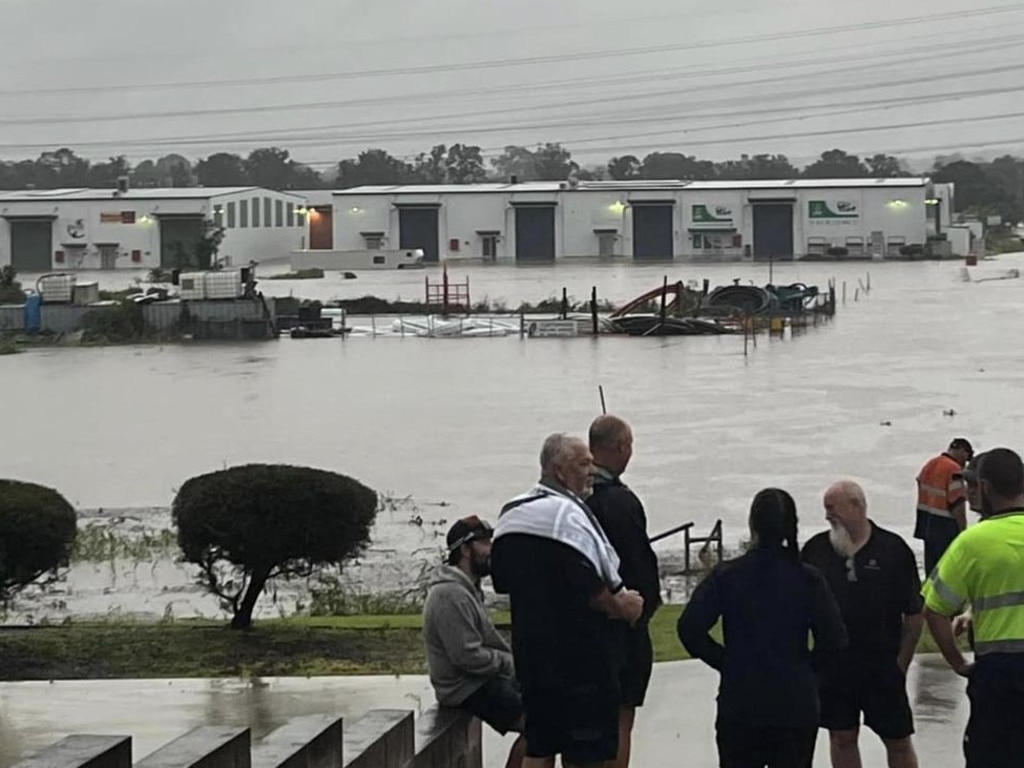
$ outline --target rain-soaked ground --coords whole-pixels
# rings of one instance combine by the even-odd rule
[[[353,719],[371,708],[397,708],[421,712],[434,703],[429,681],[423,676],[248,680],[146,680],[0,683],[0,768],[6,768],[25,755],[72,733],[127,734],[134,736],[134,759],[139,759],[189,729],[202,724],[248,726],[257,740],[295,716],[326,712]],[[657,664],[647,702],[638,715],[633,765],[643,768],[674,766],[708,768],[717,765],[713,727],[717,674],[696,661]],[[952,768],[963,764],[960,742],[967,715],[964,685],[937,656],[923,656],[912,665],[908,677],[908,689],[917,722],[915,741],[922,767]],[[509,742],[485,728],[485,765],[490,768],[502,767]],[[877,738],[865,730],[861,739],[865,766],[884,766],[884,750]],[[826,732],[819,733],[815,766],[829,766]]]

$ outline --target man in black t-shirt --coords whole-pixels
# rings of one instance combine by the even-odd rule
[[[644,613],[634,627],[620,621],[613,623],[622,697],[619,732],[619,752],[615,761],[608,764],[605,768],[628,768],[631,752],[631,737],[637,708],[643,705],[652,672],[653,652],[648,623],[661,603],[660,575],[657,557],[649,541],[646,515],[642,502],[621,479],[632,457],[633,434],[629,424],[616,416],[602,415],[595,419],[589,429],[589,444],[595,465],[594,490],[587,502],[620,558],[620,575],[627,586],[640,592],[644,600]]]
[[[821,723],[830,733],[833,768],[861,768],[858,743],[860,720],[877,733],[886,746],[889,768],[918,768],[911,737],[915,729],[904,680],[923,626],[920,579],[914,554],[902,538],[875,525],[867,516],[867,505],[861,486],[846,480],[830,487],[823,498],[830,531],[813,536],[803,548],[802,559],[822,571],[839,604],[849,637],[849,649],[836,653],[819,654],[817,662],[820,677]]]

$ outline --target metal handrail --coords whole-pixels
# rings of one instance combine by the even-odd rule
[[[691,544],[707,544],[714,543],[716,546],[717,562],[722,562],[724,555],[723,530],[722,520],[718,519],[714,525],[711,531],[707,536],[697,537],[690,534],[694,525],[692,521],[672,528],[649,538],[649,542],[654,543],[673,535],[682,532],[684,537],[684,573],[691,574]]]

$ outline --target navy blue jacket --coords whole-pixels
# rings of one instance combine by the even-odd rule
[[[819,720],[819,706],[816,679],[812,668],[809,633],[814,635],[815,650],[836,650],[847,646],[847,636],[838,605],[820,571],[799,561],[781,548],[756,548],[741,557],[718,565],[697,587],[678,622],[677,631],[682,644],[692,654],[721,673],[718,701],[718,719],[739,720],[748,725],[792,728],[815,727]],[[709,633],[721,617],[724,645],[716,641]]]

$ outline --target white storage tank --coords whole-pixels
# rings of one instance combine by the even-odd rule
[[[75,284],[74,293],[74,304],[81,306],[86,306],[100,301],[100,291],[98,282],[84,282]]]
[[[41,296],[44,303],[71,303],[73,299],[76,279],[74,275],[64,274],[43,275],[37,282],[37,289]]]
[[[205,295],[207,299],[234,299],[242,296],[242,283],[240,270],[220,270],[204,273]]]
[[[206,298],[205,283],[205,275],[201,272],[184,273],[179,276],[180,299],[184,300],[202,300]]]

